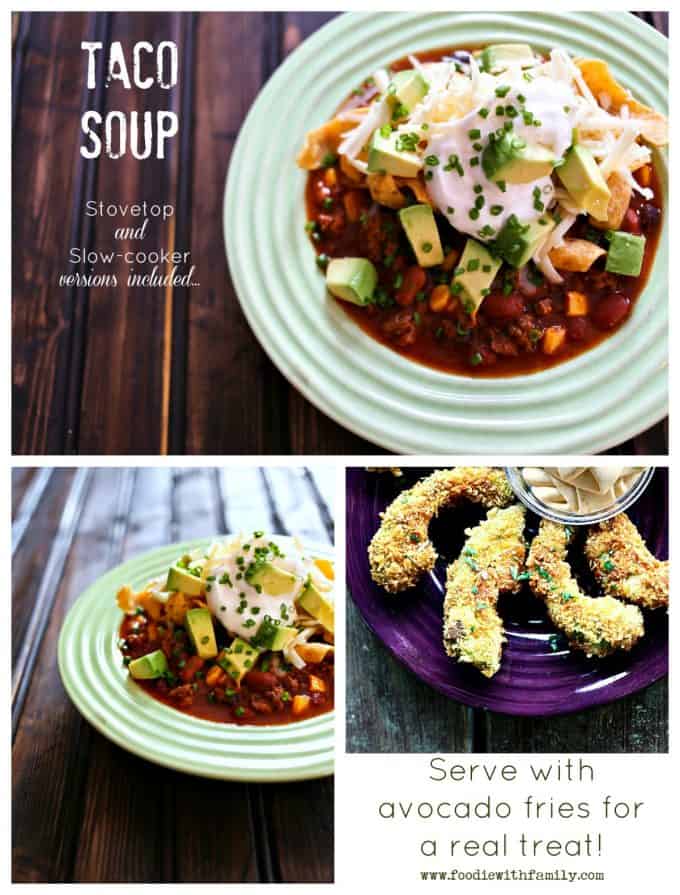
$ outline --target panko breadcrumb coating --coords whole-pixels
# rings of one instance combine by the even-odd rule
[[[477,526],[465,531],[468,537],[460,557],[448,567],[443,620],[443,642],[447,653],[459,662],[472,664],[486,677],[492,677],[500,667],[502,646],[505,641],[503,624],[496,610],[499,593],[507,591],[515,593],[520,589],[523,574],[526,546],[524,538],[525,510],[520,504],[503,509],[491,509],[486,519]]]
[[[650,552],[635,526],[626,514],[622,513],[591,528],[584,548],[592,571],[604,591],[610,595],[636,604],[647,610],[669,605],[669,561],[660,561]]]
[[[481,504],[487,508],[508,506],[512,501],[514,496],[502,469],[483,467],[459,467],[452,469],[437,471],[398,496],[381,515],[382,521],[368,548],[371,573],[374,581],[393,594],[415,585],[423,573],[431,571],[438,556],[428,536],[428,528],[431,520],[445,506],[462,499]]]
[[[568,545],[573,534],[570,528],[542,519],[538,533],[531,545],[527,561],[530,585],[535,594],[545,601],[550,618],[554,625],[565,633],[571,647],[582,651],[588,656],[606,657],[618,650],[630,650],[644,634],[643,617],[638,607],[626,605],[610,596],[591,598],[582,593],[566,561]]]

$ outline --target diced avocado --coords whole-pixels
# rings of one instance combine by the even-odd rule
[[[536,63],[536,59],[530,46],[526,44],[499,44],[486,47],[482,52],[480,58],[482,70],[492,73],[496,73],[504,70],[511,66],[530,67]]]
[[[414,69],[410,69],[395,73],[387,88],[387,95],[395,107],[400,104],[402,114],[398,117],[405,117],[424,97],[427,93],[429,88],[428,83],[420,72]]]
[[[298,630],[293,627],[282,626],[278,621],[273,619],[269,616],[265,616],[252,640],[253,645],[262,650],[281,650],[298,634]]]
[[[295,585],[297,579],[295,575],[268,562],[266,562],[251,572],[246,572],[246,579],[253,587],[260,588],[266,594],[273,596],[280,596],[290,592]]]
[[[497,236],[495,243],[496,251],[507,263],[516,268],[524,266],[531,258],[556,225],[553,218],[547,215],[527,224],[522,224],[515,215],[511,215],[507,220]]]
[[[459,265],[454,275],[451,288],[454,294],[459,294],[462,299],[463,305],[470,316],[474,315],[488,293],[496,275],[502,264],[502,260],[491,255],[489,251],[481,244],[474,240],[469,238],[466,243]]]
[[[612,231],[608,234],[609,240],[609,247],[605,267],[605,271],[627,276],[639,276],[643,263],[646,240],[644,235],[636,235],[623,231]]]
[[[179,591],[190,596],[199,596],[202,594],[204,585],[200,578],[190,573],[187,569],[175,564],[169,570],[165,589],[168,591]]]
[[[297,601],[298,605],[315,618],[330,632],[334,634],[334,605],[332,601],[318,589],[309,581]]]
[[[481,160],[483,169],[487,177],[494,182],[501,181],[513,184],[530,183],[551,173],[555,165],[554,153],[542,146],[527,144],[525,140],[509,131],[503,131],[502,135],[490,134],[488,142],[482,153]]]
[[[134,679],[141,680],[146,680],[155,679],[161,677],[168,669],[166,657],[162,650],[157,650],[153,652],[140,657],[131,661],[128,666],[129,672]]]
[[[572,198],[582,210],[590,214],[597,220],[607,220],[609,203],[611,195],[609,188],[591,152],[581,144],[574,144],[567,153],[563,164],[557,168],[557,175]]]
[[[233,681],[238,682],[253,668],[262,650],[237,637],[228,648],[222,650],[217,657],[217,663]]]
[[[209,659],[217,656],[218,651],[211,614],[207,608],[195,608],[187,611],[185,619],[185,625],[197,655],[203,659]]]
[[[399,218],[411,245],[419,265],[423,267],[432,267],[440,264],[445,260],[438,230],[432,209],[428,204],[418,204],[409,206],[399,211]]]
[[[336,297],[360,306],[370,303],[378,280],[376,268],[370,260],[363,258],[335,258],[329,262],[326,272],[326,284],[329,291]]]
[[[399,134],[395,131],[391,131],[388,135],[384,127],[374,132],[369,143],[367,167],[369,173],[384,173],[407,178],[412,178],[417,176],[423,165],[422,159],[416,152],[398,148]]]

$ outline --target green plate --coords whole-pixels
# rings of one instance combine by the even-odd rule
[[[333,774],[334,738],[334,713],[330,712],[305,721],[270,727],[226,725],[195,718],[160,703],[133,682],[122,663],[117,643],[122,614],[115,603],[116,591],[126,583],[138,590],[150,579],[164,572],[176,557],[194,548],[209,545],[210,539],[204,539],[164,547],[131,560],[115,568],[99,579],[79,598],[68,614],[60,634],[58,656],[60,674],[67,693],[84,717],[103,734],[118,745],[152,762],[187,773],[218,779],[265,782],[295,781]],[[307,548],[318,556],[334,558],[328,547],[308,543]]]
[[[242,128],[230,165],[224,205],[224,230],[230,269],[244,312],[263,347],[282,372],[318,408],[349,429],[397,453],[591,453],[620,443],[660,420],[667,413],[668,246],[665,226],[651,277],[628,322],[602,345],[545,372],[505,379],[476,379],[448,374],[414,363],[376,342],[353,323],[326,291],[304,228],[304,174],[294,163],[306,132],[324,122],[353,87],[379,67],[407,53],[449,45],[473,45],[503,41],[525,41],[545,50],[558,45],[571,52],[608,60],[616,76],[644,102],[661,111],[667,110],[667,40],[634,16],[624,12],[586,13],[435,12],[425,13],[347,13],[323,27],[291,54],[260,93]],[[667,193],[667,159],[659,152],[654,160]]]

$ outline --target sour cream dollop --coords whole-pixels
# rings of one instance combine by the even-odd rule
[[[554,197],[554,188],[550,177],[546,176],[524,184],[506,184],[504,191],[484,174],[481,156],[490,134],[504,127],[507,122],[512,122],[514,134],[525,140],[528,145],[544,147],[552,151],[556,160],[561,158],[572,143],[572,130],[575,122],[576,104],[574,94],[568,84],[540,75],[527,82],[518,71],[505,79],[501,78],[475,109],[460,119],[434,125],[426,153],[437,164],[426,166],[426,171],[433,174],[425,180],[427,191],[437,208],[457,230],[482,241],[491,241],[513,213],[523,223],[533,222],[543,215]]]
[[[240,535],[229,542],[214,560],[209,561],[207,566],[210,588],[206,595],[209,610],[230,634],[249,640],[257,631],[265,616],[285,626],[293,626],[297,617],[295,602],[301,593],[314,565],[313,560],[305,554],[301,546],[258,532],[250,537]],[[248,581],[247,571],[258,558],[294,576],[289,588],[276,596],[269,595]]]

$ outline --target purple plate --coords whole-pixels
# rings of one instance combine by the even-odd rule
[[[422,680],[447,696],[467,705],[518,716],[547,716],[579,711],[633,694],[668,673],[668,617],[666,611],[645,612],[645,636],[632,651],[604,659],[589,659],[568,649],[547,618],[543,604],[525,588],[519,595],[502,597],[498,608],[505,622],[507,640],[500,671],[489,681],[469,666],[455,664],[445,653],[441,641],[441,616],[446,565],[458,556],[464,540],[463,528],[477,523],[484,513],[470,505],[446,510],[431,524],[430,535],[440,556],[435,569],[415,588],[398,596],[387,594],[371,580],[366,549],[379,524],[378,514],[402,491],[431,469],[406,469],[402,478],[355,469],[347,470],[347,577],[349,592],[369,627],[396,657]],[[659,468],[639,501],[628,511],[652,551],[660,559],[668,558],[668,470]],[[570,556],[576,575],[591,593],[598,593],[578,547],[578,537]],[[528,512],[528,531],[535,531],[539,520]]]

